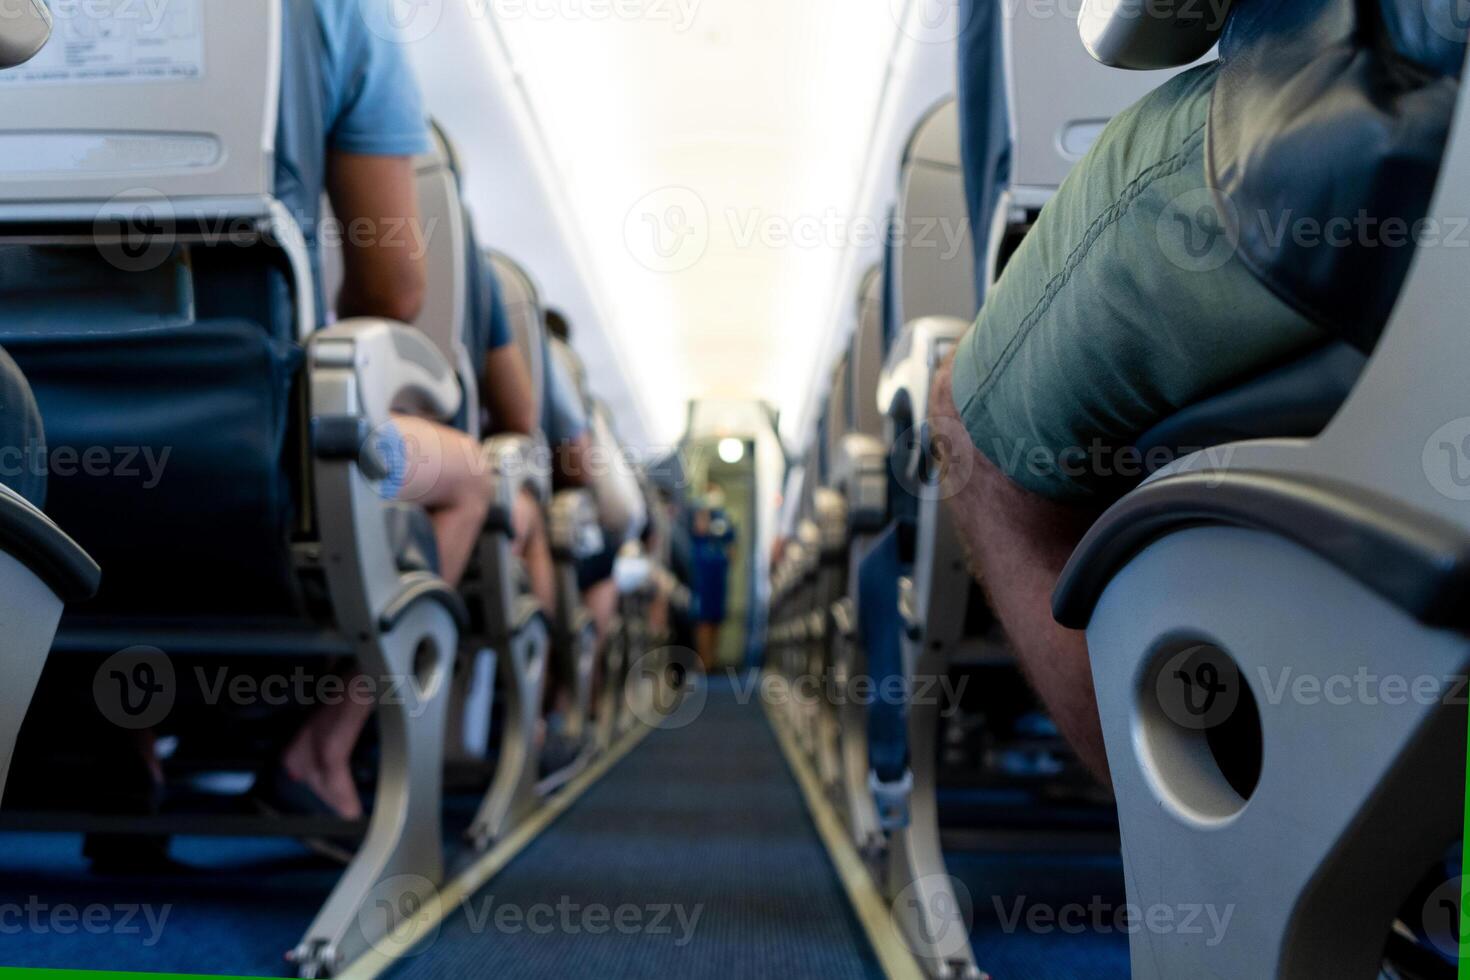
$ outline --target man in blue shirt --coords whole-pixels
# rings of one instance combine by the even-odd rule
[[[277,196],[296,216],[308,242],[314,270],[319,270],[320,201],[324,190],[338,222],[353,233],[343,235],[344,280],[334,306],[337,318],[380,317],[412,324],[426,299],[427,278],[420,251],[411,246],[421,238],[413,157],[431,148],[426,118],[416,80],[381,6],[352,0],[287,0],[285,7],[281,108],[277,152]],[[491,504],[492,484],[475,441],[463,432],[419,417],[399,415],[377,435],[377,447],[391,471],[380,487],[385,496],[417,502],[429,512],[436,533],[442,576],[453,585],[463,576]],[[374,707],[367,699],[351,699],[319,709],[298,732],[283,755],[277,795],[357,820],[364,812],[348,765],[354,746]],[[489,390],[509,397],[513,386],[491,383]],[[329,320],[318,287],[318,319]],[[515,364],[502,353],[496,362]]]

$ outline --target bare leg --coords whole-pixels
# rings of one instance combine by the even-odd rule
[[[427,509],[434,527],[443,578],[453,586],[462,579],[491,505],[492,488],[486,471],[479,465],[479,446],[465,434],[417,417],[396,416],[394,421],[405,441],[410,463],[400,499],[418,503]],[[348,696],[338,703],[319,708],[293,738],[281,760],[289,778],[302,783],[346,819],[360,819],[364,813],[350,769],[351,754],[376,705],[357,682],[361,675],[354,671],[347,677]]]
[[[1062,569],[1095,515],[1090,510],[1058,504],[1038,496],[1013,483],[966,438],[954,404],[949,364],[938,375],[930,401],[935,428],[950,437],[937,442],[950,453],[943,461],[950,472],[967,474],[951,488],[948,503],[970,558],[971,567],[1014,646],[1023,669],[1049,709],[1058,726],[1084,762],[1105,784],[1109,782],[1107,761],[1097,707],[1085,633],[1060,627],[1051,616],[1051,597]]]
[[[412,416],[395,416],[394,420],[407,445],[410,463],[400,499],[420,504],[430,513],[440,554],[441,575],[450,585],[457,585],[462,578],[472,555],[491,505],[493,488],[488,472],[480,463],[479,446],[466,434],[439,424]]]
[[[376,708],[371,697],[349,696],[341,701],[318,709],[298,732],[282,756],[282,764],[290,779],[303,784],[345,819],[358,821],[363,815],[363,809],[350,768],[351,755],[364,726]],[[347,678],[347,688],[351,692],[359,675],[354,672]]]
[[[721,624],[700,622],[696,627],[696,650],[702,667],[707,675],[713,674],[718,667]]]
[[[585,592],[583,600],[593,619],[596,628],[599,648],[608,641],[617,608],[618,594],[616,583],[609,578],[591,585]]]
[[[556,601],[555,586],[555,571],[543,515],[539,506],[530,492],[523,490],[515,500],[513,516],[515,538],[513,552],[526,565],[532,593],[547,616],[554,615]]]

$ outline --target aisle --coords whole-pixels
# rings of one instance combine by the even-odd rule
[[[721,978],[877,978],[882,973],[855,919],[758,702],[741,703],[732,684],[715,680],[709,686],[707,703],[688,727],[655,731],[461,909],[449,916],[435,936],[389,974],[397,980],[455,980],[481,978]]]

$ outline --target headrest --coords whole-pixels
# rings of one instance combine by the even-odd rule
[[[48,6],[41,0],[19,0],[0,19],[0,69],[13,68],[25,63],[35,56],[47,42],[52,32],[52,19]]]
[[[545,397],[545,362],[546,341],[539,294],[528,273],[511,258],[490,250],[487,254],[499,286],[502,304],[509,321],[514,339],[526,360],[532,384],[536,416],[540,417]]]
[[[900,312],[904,323],[923,316],[952,316],[972,320],[978,307],[974,278],[973,243],[968,224],[968,205],[961,162],[960,120],[957,102],[951,97],[930,113],[917,127],[906,150],[894,232],[896,289]]]
[[[23,214],[46,218],[97,218],[103,203],[125,216],[143,199],[165,202],[176,215],[232,213],[265,212],[272,192],[281,66],[282,0],[253,3],[214,3],[203,0],[170,0],[156,16],[140,17],[141,4],[82,5],[58,23],[58,42],[46,46],[25,66],[0,75],[0,201]],[[72,35],[110,38],[90,45],[67,44]]]
[[[1172,0],[1083,0],[1078,26],[1085,49],[1097,61],[1110,67],[1137,70],[1165,69],[1186,66],[1206,55],[1216,43],[1228,17],[1232,0],[1210,0],[1199,4],[1177,3]]]
[[[884,282],[882,266],[875,266],[864,276],[858,299],[857,325],[850,351],[850,399],[853,427],[857,432],[881,437],[883,431],[883,416],[877,411],[876,396],[884,358]]]

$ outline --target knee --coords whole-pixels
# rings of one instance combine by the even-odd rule
[[[531,541],[539,537],[543,523],[539,502],[530,490],[523,488],[516,496],[512,506],[512,527],[516,548],[523,551]]]
[[[466,434],[454,431],[452,438],[445,441],[444,450],[447,454],[453,454],[453,462],[449,464],[457,474],[455,495],[463,506],[471,507],[483,514],[488,514],[495,497],[496,485],[493,475],[481,460],[479,444]]]

